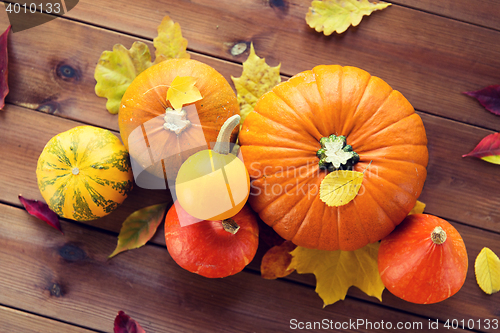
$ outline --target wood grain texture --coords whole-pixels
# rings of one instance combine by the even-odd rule
[[[490,28],[497,30],[500,30],[500,20],[497,19],[500,17],[500,3],[495,0],[476,0],[472,2],[468,0],[442,1],[425,0],[396,0],[391,3],[398,4],[444,16]]]
[[[49,333],[53,332],[62,333],[92,333],[97,331],[90,330],[64,323],[41,317],[14,309],[8,308],[0,305],[0,332],[41,333]]]
[[[81,1],[68,15],[74,18],[116,30],[121,30],[150,39],[156,36],[156,28],[164,15],[168,14],[181,25],[191,50],[220,58],[218,59],[193,53],[193,58],[210,64],[228,78],[241,75],[241,65],[221,60],[244,61],[248,53],[233,57],[229,50],[237,41],[254,42],[258,56],[265,57],[272,66],[280,63],[283,75],[292,75],[320,64],[335,63],[360,67],[385,80],[396,89],[400,90],[418,110],[500,131],[500,121],[471,98],[462,94],[463,91],[475,90],[500,81],[500,32],[467,24],[406,8],[395,6],[367,18],[357,27],[350,29],[343,35],[326,37],[306,27],[303,16],[307,8],[304,2],[290,4],[284,19],[280,18],[274,9],[259,1],[242,1],[236,6],[229,3],[171,1],[165,10],[152,13],[147,8],[162,8],[162,4]],[[16,74],[9,77],[11,92],[7,98],[8,102],[117,130],[116,117],[100,111],[105,109],[105,99],[97,97],[94,92],[94,69],[101,53],[119,42],[129,48],[138,37],[132,37],[60,18],[28,31],[12,35],[10,42],[10,72]],[[75,70],[71,77],[66,77],[59,72],[63,65]],[[0,17],[0,26],[8,26],[7,17],[3,13]],[[33,49],[38,56],[33,60]]]
[[[348,322],[358,318],[374,322],[421,322],[426,326],[428,319],[353,299],[348,299],[323,309],[321,301],[310,287],[284,281],[267,281],[254,274],[242,272],[234,276],[222,279],[209,279],[187,272],[175,264],[164,247],[146,246],[138,250],[121,254],[109,261],[106,256],[114,247],[115,237],[63,221],[64,236],[46,229],[44,225],[21,209],[0,204],[0,261],[6,264],[0,272],[0,303],[105,332],[112,332],[112,323],[119,310],[123,310],[140,323],[147,332],[282,332],[290,329],[290,319],[320,322],[324,319],[342,322]],[[358,331],[351,328],[341,331],[348,332]]]
[[[485,130],[432,116],[423,115],[430,142],[437,142],[429,145],[433,162],[429,167],[429,173],[436,176],[436,180],[426,183],[421,199],[428,203],[426,212],[450,219],[451,215],[458,217],[466,226],[453,222],[465,240],[469,255],[469,272],[466,285],[459,293],[447,302],[429,306],[415,306],[398,299],[385,292],[383,304],[395,309],[404,309],[423,316],[437,317],[442,321],[457,315],[463,318],[487,318],[500,315],[496,310],[495,299],[489,298],[481,292],[475,283],[473,268],[474,258],[485,245],[500,253],[499,242],[500,238],[496,205],[496,201],[484,193],[485,188],[492,198],[497,198],[499,176],[497,170],[491,165],[479,160],[461,161],[460,149],[467,149],[467,143],[461,143],[459,138],[469,136],[481,137],[485,134]],[[4,189],[0,194],[0,201],[20,206],[16,195],[21,191],[26,197],[41,199],[36,183],[35,169],[37,157],[50,137],[77,124],[75,122],[19,107],[8,105],[1,115],[0,124],[0,156],[4,157],[0,162],[0,169],[5,171],[0,174],[0,187]],[[125,218],[135,210],[160,201],[157,195],[163,195],[165,201],[170,198],[166,191],[149,191],[136,188],[122,206],[107,217],[86,223],[95,227],[118,233]],[[291,279],[314,286],[316,280],[310,275],[293,275]],[[152,242],[164,247],[163,227],[161,225]],[[349,294],[373,303],[378,302],[353,289]],[[261,257],[257,257],[249,267],[258,272]],[[40,139],[34,143],[31,137],[24,137],[25,130]],[[39,222],[45,233],[50,233],[52,229],[48,226]],[[477,229],[477,227],[496,229],[496,233]],[[116,237],[111,236],[111,245],[116,245]],[[100,254],[108,255],[112,252],[112,248]],[[68,226],[66,222],[62,228],[66,234]],[[471,309],[462,305],[471,303]],[[468,178],[469,173],[473,174]]]
[[[500,123],[460,92],[479,89],[484,86],[500,82],[500,32],[449,19],[421,11],[394,5],[363,19],[359,26],[350,28],[342,35],[325,36],[308,27],[304,19],[310,4],[309,0],[279,1],[283,6],[271,6],[271,1],[250,0],[238,1],[237,6],[232,0],[211,1],[207,0],[187,1],[146,1],[133,3],[126,1],[96,3],[90,0],[82,1],[68,15],[73,18],[101,26],[151,39],[156,36],[156,27],[164,15],[168,15],[181,26],[190,50],[222,59],[241,62],[246,59],[247,53],[234,57],[229,51],[238,42],[253,42],[258,55],[266,58],[271,65],[281,64],[282,73],[290,76],[320,64],[336,64],[356,66],[384,79],[396,89],[401,91],[417,109],[465,122],[499,130]],[[449,6],[454,6],[455,1],[438,1]],[[158,8],[153,14],[148,8]]]

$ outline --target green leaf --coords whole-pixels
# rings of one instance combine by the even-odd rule
[[[500,260],[496,254],[490,249],[485,246],[476,258],[475,263],[475,273],[477,282],[479,286],[485,293],[490,294],[497,293],[500,289]]]
[[[159,204],[151,206],[139,210],[131,214],[123,223],[118,238],[118,243],[116,248],[112,254],[107,258],[110,258],[126,250],[135,249],[141,247],[147,243],[155,233],[158,226],[163,219],[168,204]]]
[[[380,243],[376,242],[354,251],[325,251],[298,247],[291,252],[293,259],[288,269],[295,269],[299,274],[312,273],[316,276],[316,291],[323,300],[325,306],[332,304],[340,300],[344,300],[348,290],[351,286],[355,286],[370,296],[373,296],[382,301],[382,293],[385,287],[379,275],[377,257]]]
[[[97,96],[107,98],[106,108],[110,113],[114,114],[118,113],[121,100],[126,90],[137,75],[152,65],[150,52],[148,46],[141,42],[134,42],[129,51],[123,45],[119,44],[114,45],[113,51],[104,51],[99,60],[95,70],[94,77],[97,82],[95,89]]]
[[[253,110],[258,99],[265,93],[269,91],[281,81],[280,72],[280,65],[273,67],[267,65],[264,58],[259,58],[256,54],[252,43],[251,46],[250,53],[247,59],[243,64],[243,71],[240,78],[231,77],[235,86],[237,93],[237,97],[240,108],[241,124],[243,123],[247,115]]]
[[[188,41],[182,37],[181,28],[179,23],[174,23],[169,16],[165,16],[162,21],[157,30],[159,35],[153,40],[154,46],[156,48],[155,55],[155,64],[167,59],[180,58],[190,58],[190,55],[186,52]]]
[[[365,15],[369,15],[374,11],[383,9],[391,5],[390,3],[378,2],[380,3],[371,3],[367,0],[324,0],[322,1],[312,1],[311,6],[306,16],[306,21],[309,26],[319,32],[323,32],[326,36],[331,35],[334,31],[340,34],[346,31],[350,25],[357,26]]]

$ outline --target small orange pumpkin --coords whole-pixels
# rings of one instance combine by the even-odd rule
[[[468,258],[466,248],[462,238],[456,229],[448,222],[435,216],[424,214],[410,215],[388,236],[382,240],[378,255],[378,266],[381,278],[387,289],[393,294],[407,301],[419,304],[430,304],[442,301],[450,297],[459,291],[465,282],[468,266]]]
[[[220,278],[236,274],[242,270],[254,257],[258,248],[259,232],[256,214],[246,205],[235,215],[229,219],[220,221],[203,221],[181,227],[180,219],[188,223],[197,221],[197,219],[187,214],[181,206],[174,204],[170,209],[165,218],[165,236],[167,248],[172,258],[183,268],[191,272],[210,278]]]
[[[127,89],[122,99],[118,117],[120,133],[124,144],[131,156],[139,165],[152,174],[163,179],[166,173],[174,181],[178,170],[183,162],[190,156],[196,152],[210,147],[215,142],[219,131],[225,120],[231,116],[239,113],[239,107],[235,93],[225,78],[213,68],[201,62],[190,59],[171,59],[159,63],[149,68],[136,77]],[[167,100],[167,92],[173,80],[178,77],[190,76],[196,80],[195,85],[201,93],[202,99],[190,104],[183,110],[169,110],[172,106]],[[137,128],[142,129],[139,136],[133,136],[134,140],[130,142],[130,136]],[[232,142],[236,141],[237,129],[231,135]],[[165,155],[170,158],[164,160]]]
[[[252,191],[249,200],[252,207],[268,225],[284,238],[300,246],[325,250],[355,250],[385,237],[400,223],[416,203],[424,184],[428,157],[426,133],[421,119],[401,93],[392,89],[386,82],[358,68],[322,65],[301,73],[280,84],[260,98],[253,112],[248,115],[242,127],[239,137],[242,155],[252,181]],[[337,207],[329,207],[320,198],[319,188],[322,180],[332,170],[346,168],[365,173],[360,191],[352,201],[345,205]]]

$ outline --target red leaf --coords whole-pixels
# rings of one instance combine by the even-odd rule
[[[483,107],[484,107],[489,111],[497,115],[500,115],[500,85],[492,85],[485,88],[476,91],[464,92],[464,93],[477,99]]]
[[[144,329],[133,319],[122,311],[119,311],[119,312],[114,322],[114,333],[145,333]]]
[[[0,37],[0,110],[4,108],[5,103],[4,101],[9,91],[8,84],[8,64],[7,41],[7,37],[11,27],[10,25],[6,30]]]
[[[29,214],[38,218],[46,222],[46,223],[60,231],[62,233],[58,215],[51,210],[46,203],[40,202],[36,200],[32,200],[26,199],[19,195],[18,197],[21,202]]]
[[[481,141],[471,152],[462,156],[463,157],[469,156],[474,157],[481,158],[489,162],[498,164],[500,157],[500,133],[495,133],[487,136],[483,139]]]

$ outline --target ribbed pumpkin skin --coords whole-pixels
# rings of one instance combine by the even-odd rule
[[[151,123],[147,130],[148,142],[152,152],[152,156],[176,156],[165,163],[165,167],[170,168],[167,175],[175,175],[184,160],[201,149],[193,150],[199,146],[194,139],[198,130],[202,129],[206,143],[205,149],[215,142],[219,131],[225,120],[231,116],[239,113],[239,105],[233,90],[225,78],[213,68],[196,60],[188,59],[171,59],[160,63],[149,68],[136,77],[123,96],[119,112],[119,127],[121,136],[125,146],[135,160],[142,166],[149,166],[151,162],[150,154],[147,149],[131,150],[129,146],[129,137],[134,129],[152,119],[165,114],[166,108],[172,106],[166,101],[167,91],[172,81],[178,76],[190,76],[196,79],[195,85],[199,90],[203,98],[195,103],[199,119],[199,123],[196,119],[196,110],[189,110],[186,118],[194,124],[179,134],[164,129],[162,120]],[[163,179],[164,175],[162,165],[155,160],[156,166],[146,170]],[[232,134],[232,141],[236,141],[237,129]]]
[[[257,211],[261,218],[284,238],[300,246],[325,250],[355,250],[385,237],[399,224],[413,207],[423,188],[428,160],[427,139],[422,121],[406,99],[382,80],[358,68],[322,65],[301,73],[282,83],[260,98],[254,111],[247,116],[239,136],[243,158],[252,180],[252,191],[249,201],[253,209]],[[332,134],[347,136],[347,142],[360,156],[360,162],[354,166],[354,171],[362,172],[366,170],[359,194],[348,204],[338,207],[329,207],[319,199],[319,185],[328,172],[319,168],[316,153],[321,147],[319,140]]]
[[[127,196],[133,185],[133,177],[130,165],[128,153],[118,137],[107,130],[91,126],[79,126],[55,136],[47,143],[38,160],[36,173],[39,188],[43,197],[51,209],[60,216],[79,221],[90,221],[109,214],[121,204]]]

